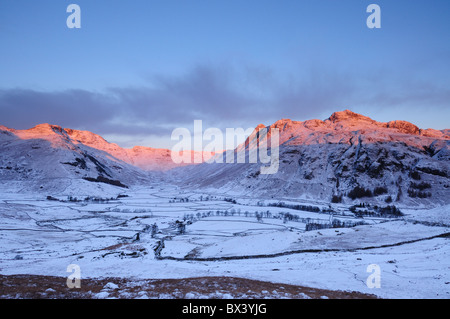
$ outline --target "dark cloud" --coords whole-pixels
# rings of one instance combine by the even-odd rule
[[[32,90],[22,89],[12,89],[10,90],[0,90],[0,122],[4,125],[16,128],[28,128],[41,123],[46,123],[66,125],[92,127],[110,120],[112,115],[116,114],[120,106],[106,95],[82,90],[70,90],[59,92],[40,92]],[[110,109],[114,109],[113,113]]]

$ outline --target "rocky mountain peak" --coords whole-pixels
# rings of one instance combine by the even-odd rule
[[[343,111],[335,112],[327,119],[333,123],[335,123],[345,121],[359,122],[363,121],[364,122],[368,122],[375,123],[375,121],[368,117],[351,111],[347,109]]]

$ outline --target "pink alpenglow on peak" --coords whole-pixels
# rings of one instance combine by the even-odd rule
[[[93,149],[101,151],[108,155],[111,159],[119,160],[148,171],[165,171],[177,167],[187,165],[183,163],[179,164],[174,163],[171,158],[171,151],[167,149],[160,149],[140,146],[136,146],[130,149],[120,147],[119,145],[107,141],[101,136],[89,131],[66,128],[57,125],[45,124],[39,124],[32,128],[24,130],[17,130],[9,128],[5,126],[0,126],[0,132],[7,132],[8,136],[26,140],[44,140],[50,142],[53,148],[61,148],[74,150],[79,145],[83,145]],[[207,152],[203,152],[202,157],[204,162],[216,154]],[[193,159],[196,153],[197,154],[202,152],[187,151]],[[6,138],[6,134],[1,134],[0,138]]]
[[[430,144],[431,139],[447,140],[450,138],[448,130],[420,129],[415,125],[406,121],[397,120],[386,123],[376,121],[366,116],[347,110],[335,112],[328,118],[324,120],[313,119],[301,122],[288,119],[279,120],[270,126],[277,127],[280,131],[280,145],[284,144],[288,145],[311,144],[342,143],[352,144],[356,136],[360,137],[363,142],[370,143],[390,141],[395,140],[416,147],[422,147]]]
[[[338,144],[371,143],[397,141],[413,147],[423,148],[440,141],[446,143],[450,138],[450,129],[439,130],[431,129],[421,129],[415,125],[406,121],[396,120],[385,123],[376,121],[366,116],[347,110],[335,112],[328,118],[324,120],[314,119],[303,121],[294,121],[290,119],[281,119],[269,126],[260,123],[245,142],[237,148],[249,147],[249,142],[260,129],[269,128],[276,128],[279,132],[279,146],[287,145]],[[52,147],[58,148],[75,149],[78,144],[103,152],[111,158],[130,164],[145,170],[165,171],[176,167],[194,164],[199,164],[194,162],[175,164],[171,157],[171,150],[139,146],[128,149],[107,141],[102,137],[89,131],[76,130],[46,123],[37,125],[27,130],[16,130],[0,125],[0,139],[17,138],[25,140],[36,139],[45,140],[51,143]],[[217,154],[210,152],[183,150],[193,158],[201,156],[204,163]]]

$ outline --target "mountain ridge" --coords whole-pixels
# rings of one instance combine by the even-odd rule
[[[82,144],[89,147],[106,152],[111,156],[142,169],[150,171],[165,171],[178,166],[187,164],[174,164],[171,158],[171,152],[169,149],[145,147],[146,146],[135,146],[132,148],[121,148],[118,144],[109,142],[99,135],[85,130],[78,130],[67,128],[62,128],[61,126],[44,123],[25,130],[17,130],[0,125],[0,131],[7,132],[13,134],[21,139],[42,139],[51,141],[54,146],[63,146],[67,143],[76,144]],[[186,151],[190,153],[192,158],[199,152],[193,151]],[[207,159],[213,155],[205,153],[202,155]]]
[[[302,121],[297,121],[289,119],[281,119],[268,126],[261,124],[255,127],[255,130],[266,128],[276,128],[283,132],[303,128],[314,132],[329,133],[342,131],[353,132],[360,130],[375,129],[385,129],[402,134],[413,135],[441,139],[450,139],[450,129],[437,130],[432,128],[422,129],[410,122],[401,120],[395,120],[387,122],[378,122],[369,117],[347,110],[335,112],[325,120],[313,119]],[[0,130],[7,131],[25,138],[31,138],[33,134],[42,135],[58,134],[69,137],[73,140],[92,147],[113,153],[119,153],[122,151],[129,153],[140,151],[148,151],[165,154],[171,150],[163,148],[155,148],[137,145],[131,148],[124,148],[115,143],[108,142],[101,135],[85,130],[80,130],[68,128],[64,128],[58,125],[43,123],[28,129],[22,130],[17,130],[0,124]],[[280,144],[285,143],[283,140]]]
[[[183,187],[208,188],[224,192],[245,192],[264,197],[317,198],[329,201],[336,197],[350,202],[349,193],[356,188],[384,189],[383,195],[377,197],[377,201],[398,201],[414,205],[450,203],[450,130],[421,129],[411,123],[404,121],[377,122],[366,116],[347,110],[333,113],[329,118],[322,120],[293,121],[289,119],[281,119],[268,126],[258,125],[244,143],[236,148],[235,152],[245,150],[259,139],[258,128],[279,128],[279,170],[275,175],[260,175],[261,163],[202,163],[193,165],[173,163],[170,150],[136,146],[130,149],[123,148],[92,132],[71,129],[45,123],[26,130],[15,130],[0,125],[0,178],[4,180],[31,180],[38,187],[42,179],[86,179],[92,181],[119,181],[124,185],[134,184],[155,178],[155,172],[161,178]],[[197,152],[187,151],[193,158]]]
[[[447,130],[420,129],[412,123],[404,121],[377,122],[365,116],[347,110],[333,113],[328,119],[323,120],[293,121],[289,119],[282,119],[265,128],[279,128],[279,171],[272,175],[260,175],[261,163],[255,164],[226,164],[214,163],[174,170],[175,180],[183,177],[188,186],[211,189],[218,189],[222,192],[240,192],[272,198],[290,198],[319,199],[330,201],[335,198],[352,203],[355,199],[350,198],[353,190],[368,189],[368,194],[378,189],[376,197],[363,200],[381,202],[400,202],[415,205],[433,205],[450,202],[450,137]],[[241,151],[257,144],[259,135],[252,133],[238,150]],[[384,194],[378,194],[382,189]]]

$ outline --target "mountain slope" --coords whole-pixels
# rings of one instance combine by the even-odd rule
[[[84,131],[68,129],[63,129],[75,144],[82,144],[105,152],[118,159],[147,171],[166,171],[175,167],[186,165],[187,164],[175,164],[172,160],[171,155],[171,151],[167,149],[159,149],[140,146],[136,146],[131,149],[122,148],[116,144],[107,142],[100,136],[88,131]],[[192,159],[199,152],[189,151],[185,151],[189,153]],[[204,153],[202,157],[206,160],[213,155]]]
[[[288,119],[280,120],[269,126],[259,125],[243,144],[237,147],[234,153],[247,152],[258,147],[257,142],[264,139],[256,131],[262,128],[279,129],[279,168],[276,174],[268,175],[261,174],[261,163],[219,163],[191,165],[183,167],[172,162],[170,150],[139,147],[124,149],[91,132],[68,129],[53,125],[42,124],[28,130],[13,130],[0,125],[0,178],[1,182],[12,181],[27,185],[28,189],[43,191],[51,190],[57,191],[70,186],[73,181],[96,182],[118,186],[136,185],[148,182],[151,178],[164,178],[182,186],[210,188],[223,192],[240,193],[271,198],[306,198],[350,202],[354,201],[399,202],[411,205],[423,204],[430,205],[446,204],[450,202],[450,130],[421,129],[411,123],[403,121],[377,122],[365,116],[347,110],[334,113],[326,120],[293,121]],[[148,173],[148,171],[170,171],[166,174]],[[193,158],[196,152],[188,151]]]
[[[321,199],[350,202],[354,199],[361,201],[390,202],[390,200],[410,204],[441,204],[450,202],[450,136],[448,130],[439,131],[431,129],[423,130],[412,124],[404,121],[393,121],[386,123],[377,122],[365,116],[347,110],[334,113],[326,120],[311,120],[299,122],[286,119],[278,121],[266,128],[278,128],[280,137],[279,171],[272,175],[260,175],[261,164],[225,164],[213,163],[178,169],[173,172],[176,178],[185,177],[184,181],[188,186],[218,188],[224,191],[245,193],[276,198],[284,197]],[[252,134],[245,143],[246,151],[255,143],[256,135]],[[364,189],[369,190],[373,196],[364,196]]]
[[[73,181],[83,180],[87,183],[92,182],[100,182],[122,187],[148,181],[149,175],[140,169],[122,161],[102,150],[78,142],[72,139],[67,131],[58,126],[42,124],[28,130],[15,130],[0,126],[0,181],[5,182],[17,182],[23,185],[25,189],[36,191],[48,191],[57,192],[70,186]],[[98,136],[99,141],[103,140]]]

